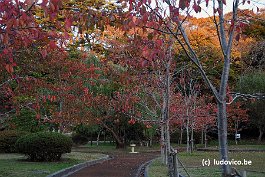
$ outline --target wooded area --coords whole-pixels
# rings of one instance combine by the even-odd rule
[[[220,159],[229,160],[227,145],[228,136],[233,136],[247,129],[258,131],[257,141],[261,142],[265,129],[265,71],[265,9],[240,9],[240,5],[254,2],[243,0],[228,1],[224,0],[200,1],[182,0],[178,1],[168,0],[125,0],[119,1],[97,0],[44,0],[40,2],[32,0],[0,0],[0,130],[14,129],[34,132],[45,131],[56,131],[67,133],[78,130],[82,132],[82,127],[87,127],[90,132],[86,132],[87,136],[97,133],[107,132],[114,138],[117,148],[122,148],[132,142],[147,140],[150,145],[156,136],[160,138],[162,161],[169,165],[169,173],[172,173],[169,156],[172,152],[171,141],[171,134],[178,131],[178,143],[187,143],[187,152],[194,151],[195,134],[200,135],[200,140],[206,147],[209,134],[218,134]],[[212,8],[213,12],[209,17],[197,18],[194,14],[200,14],[204,7]],[[222,165],[222,176],[231,176],[232,171],[229,165]],[[233,11],[225,15],[224,8],[229,3],[233,4]]]

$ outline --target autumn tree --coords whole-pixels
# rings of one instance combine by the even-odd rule
[[[40,2],[30,1],[13,1],[5,0],[1,2],[1,35],[0,33],[1,47],[0,61],[1,67],[1,107],[4,111],[1,117],[7,117],[16,110],[26,107],[35,111],[38,120],[53,121],[57,123],[63,121],[67,124],[80,122],[81,118],[86,117],[82,120],[86,121],[88,116],[87,108],[90,103],[90,90],[88,89],[94,79],[98,76],[95,72],[96,69],[93,63],[89,63],[89,58],[87,52],[93,55],[94,48],[87,48],[85,53],[79,50],[84,50],[84,44],[94,45],[93,40],[93,32],[99,29],[103,29],[112,14],[118,10],[114,5],[103,0],[95,2],[87,1],[57,1],[53,0]],[[75,56],[73,56],[73,48],[75,47]],[[87,15],[90,17],[88,20]]]
[[[118,63],[131,71],[132,76],[138,84],[138,93],[135,93],[139,100],[133,110],[131,110],[127,113],[137,120],[143,122],[148,126],[154,123],[158,123],[160,128],[161,142],[161,151],[163,162],[167,163],[168,152],[170,151],[170,145],[165,145],[170,143],[169,123],[171,120],[169,119],[170,95],[174,93],[171,91],[172,83],[172,76],[174,73],[176,58],[174,55],[175,47],[173,43],[163,41],[163,36],[156,35],[152,36],[147,36],[141,28],[135,30],[123,31],[117,28],[108,27],[104,33],[104,40],[109,54],[108,58],[115,63]],[[170,48],[171,52],[165,50]]]
[[[175,79],[175,92],[177,92],[178,97],[174,97],[173,102],[171,118],[179,124],[181,132],[181,137],[183,133],[183,126],[186,130],[187,146],[187,152],[192,152],[194,149],[194,133],[202,131],[202,138],[207,134],[207,130],[215,125],[215,114],[213,107],[212,100],[208,98],[206,94],[202,92],[201,87],[199,76],[195,77],[197,73],[192,70],[188,68],[184,68],[178,75],[176,74],[174,75]]]
[[[245,108],[243,108],[243,106],[241,102],[237,101],[238,102],[233,102],[233,103],[227,106],[228,128],[228,132],[232,132],[232,136],[234,133],[235,139],[236,144],[237,144],[237,140],[236,135],[241,131],[244,129],[244,124],[245,124],[249,121],[247,113],[248,110]]]
[[[89,90],[92,94],[91,101],[92,99],[92,104],[88,106],[88,108],[91,114],[90,119],[106,130],[111,133],[116,143],[116,148],[124,148],[126,144],[126,140],[127,128],[130,127],[129,123],[132,118],[127,114],[134,106],[138,99],[138,98],[134,96],[134,93],[137,92],[137,87],[136,87],[132,77],[129,75],[128,68],[123,67],[119,65],[109,61],[101,62],[99,60],[95,61],[100,69],[99,73],[101,75],[95,80],[93,84],[89,86]]]
[[[216,105],[212,102],[212,98],[208,95],[201,95],[198,99],[196,108],[195,113],[196,118],[195,121],[195,126],[194,128],[196,132],[201,132],[201,144],[205,143],[204,144],[204,146],[207,147],[208,142],[208,138],[207,133],[215,129],[216,129],[216,111],[215,109]]]
[[[243,11],[244,15],[249,17],[250,23],[249,21],[249,25],[244,28],[242,32],[245,35],[250,36],[257,39],[259,41],[261,41],[265,39],[265,31],[264,29],[265,25],[264,21],[265,17],[265,10],[264,8],[262,9],[257,9],[259,10],[257,14],[253,14],[253,11],[252,13],[248,11]]]
[[[25,103],[28,101],[29,97],[21,95],[28,89],[31,93],[30,83],[36,83],[36,78],[28,73],[20,75],[23,71],[22,71],[27,62],[32,61],[32,56],[36,56],[40,59],[46,56],[39,54],[43,54],[43,49],[46,49],[44,53],[51,52],[60,48],[60,45],[56,46],[56,40],[63,39],[65,36],[55,32],[51,32],[51,28],[61,27],[65,25],[60,23],[56,26],[48,28],[45,27],[41,28],[40,24],[37,20],[37,16],[35,13],[40,8],[46,11],[46,18],[50,19],[58,14],[60,3],[59,1],[44,1],[38,4],[34,1],[13,1],[5,0],[0,2],[1,19],[0,26],[0,57],[1,73],[0,77],[1,83],[1,95],[5,103],[1,104],[4,108],[1,112],[1,117],[9,117],[9,113],[14,113],[14,109],[18,110],[22,107],[29,107],[33,109],[35,103],[33,104]],[[20,105],[17,103],[22,100],[25,104]],[[25,60],[24,56],[31,56]],[[33,52],[29,55],[28,55],[29,51]],[[33,93],[31,96],[35,96]],[[23,63],[23,65],[18,65]]]
[[[194,143],[194,138],[193,140],[195,121],[195,115],[194,115],[197,104],[197,99],[199,96],[200,88],[199,90],[199,85],[196,80],[192,78],[192,71],[183,69],[185,70],[182,70],[177,82],[175,80],[176,84],[177,92],[179,92],[182,97],[179,99],[183,100],[184,105],[178,105],[181,106],[177,109],[182,110],[183,110],[182,114],[178,115],[184,120],[185,124],[186,134],[187,140],[187,144],[186,149],[187,147],[187,152],[191,152],[193,151]]]
[[[238,0],[231,2],[233,9],[231,19],[225,21],[224,12],[224,7],[227,2],[223,0],[212,1],[213,12],[212,21],[215,27],[222,55],[222,60],[223,64],[221,76],[219,83],[219,89],[217,89],[209,79],[205,71],[205,67],[201,63],[200,59],[190,42],[190,39],[187,34],[188,28],[186,27],[187,19],[189,15],[190,8],[197,13],[201,12],[203,4],[201,1],[195,2],[197,1],[192,2],[188,0],[181,0],[178,2],[168,0],[166,1],[157,1],[151,5],[151,1],[141,1],[129,0],[129,11],[127,16],[130,20],[130,27],[140,26],[146,28],[152,29],[151,33],[163,33],[168,34],[178,42],[188,57],[196,66],[205,82],[209,87],[215,97],[218,109],[218,126],[219,144],[220,158],[224,160],[229,160],[228,156],[227,141],[227,124],[226,103],[226,99],[229,74],[231,57],[231,51],[233,42],[235,35],[238,40],[240,35],[236,34],[241,31],[240,25],[242,22],[238,17],[238,8],[241,2]],[[232,172],[229,165],[222,165],[222,176],[231,176]],[[186,17],[180,16],[181,12],[188,15]],[[206,5],[207,7],[211,1],[206,1]],[[228,31],[225,30],[227,25]],[[247,1],[243,0],[243,4]]]

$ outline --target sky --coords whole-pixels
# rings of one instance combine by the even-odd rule
[[[249,4],[246,2],[243,6],[242,4],[238,7],[241,9],[248,9],[252,10],[252,8],[254,12],[257,12],[257,6],[259,9],[264,8],[265,8],[265,0],[250,0],[250,4]],[[213,7],[212,9],[212,4],[209,3],[209,4],[208,8],[207,8],[204,3],[204,6],[202,6],[202,13],[194,15],[193,13],[193,15],[197,17],[206,17],[210,16],[208,14],[212,15],[213,14],[212,11]],[[225,7],[225,13],[231,12],[233,7],[231,6],[233,5],[232,0],[226,0],[227,4]]]
[[[244,5],[242,4],[242,0],[239,1],[241,2],[239,8],[242,9],[249,9],[255,11],[253,12],[257,12],[257,9],[265,9],[265,0],[247,0],[246,1]],[[213,16],[213,5],[212,0],[209,0],[209,4],[207,8],[206,5],[205,0],[201,0],[201,6],[202,10],[200,13],[190,12],[191,15],[197,17],[197,18]],[[224,12],[225,14],[232,11],[233,7],[233,0],[226,0],[227,4],[224,7]],[[163,8],[168,8],[168,5],[163,1],[165,0],[159,0],[160,4],[163,4],[161,5],[165,7]],[[156,5],[155,0],[151,0],[151,6],[154,8]],[[179,0],[171,0],[171,3],[176,3],[177,7],[178,6]],[[181,12],[180,13],[184,15],[186,15]],[[216,5],[217,7],[217,3],[216,1]],[[190,1],[193,2],[193,0]],[[249,1],[249,3],[247,2]]]

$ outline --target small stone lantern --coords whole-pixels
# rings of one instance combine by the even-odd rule
[[[130,144],[131,148],[131,152],[129,153],[137,153],[139,152],[135,152],[135,150],[136,144]]]

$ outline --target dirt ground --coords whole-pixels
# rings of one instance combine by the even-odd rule
[[[70,177],[135,177],[136,174],[139,167],[146,162],[159,156],[159,152],[153,152],[151,153],[139,153],[135,154],[125,153],[119,153],[109,154],[113,159],[97,164],[87,167],[69,176]]]

